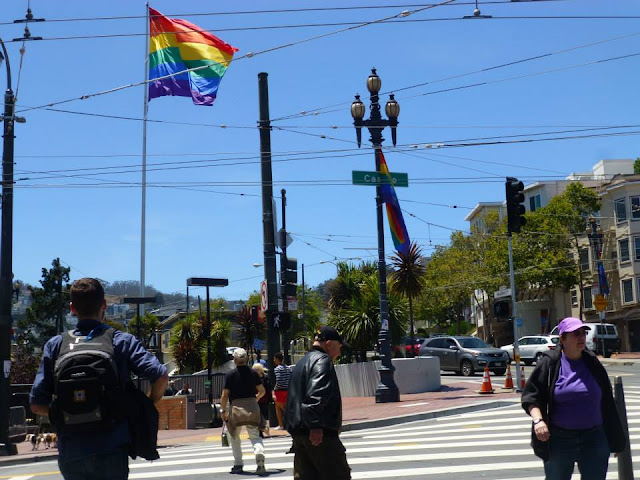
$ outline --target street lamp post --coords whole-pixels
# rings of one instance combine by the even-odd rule
[[[4,448],[4,455],[17,455],[17,447],[10,442],[9,431],[10,393],[11,341],[12,318],[11,314],[12,292],[12,248],[13,226],[13,204],[14,120],[15,99],[11,85],[11,72],[8,54],[4,43],[0,38],[0,44],[2,51],[0,62],[4,59],[7,73],[7,88],[4,95],[2,178],[2,203],[0,245],[0,362],[4,370],[0,373],[0,448]]]
[[[213,404],[212,380],[211,367],[212,363],[211,346],[211,325],[210,304],[209,287],[223,287],[228,286],[228,279],[216,278],[191,277],[187,279],[187,286],[202,286],[206,287],[206,319],[207,341],[207,381],[206,390],[207,390],[209,405]]]
[[[141,324],[142,320],[140,317],[140,305],[151,303],[156,303],[157,300],[156,297],[125,297],[121,300],[123,304],[136,304],[136,336],[139,341],[146,347],[145,343],[141,337]],[[140,390],[141,380],[138,375],[137,381],[137,385]]]
[[[375,391],[376,403],[399,402],[399,391],[394,379],[394,368],[391,361],[391,351],[387,294],[386,265],[385,261],[381,185],[376,185],[376,200],[378,251],[379,295],[381,324],[378,339],[381,362],[379,369],[380,381]],[[381,80],[374,67],[367,81],[367,88],[370,93],[370,118],[364,121],[365,107],[358,94],[351,106],[351,112],[356,130],[358,147],[361,147],[361,127],[366,127],[370,134],[370,140],[374,149],[376,173],[380,171],[380,160],[381,148],[383,140],[382,133],[385,127],[391,127],[392,140],[394,147],[396,143],[396,132],[400,108],[392,93],[385,109],[388,119],[382,119],[378,93],[381,87]]]
[[[603,278],[605,274],[602,263],[603,231],[601,226],[596,221],[595,217],[589,217],[586,230],[589,241],[593,248],[596,270],[596,278],[598,279],[599,295],[607,295],[609,291],[602,291],[606,289],[606,278]],[[606,353],[605,350],[604,335],[600,335],[601,341],[601,350],[604,357]],[[605,316],[604,308],[599,314],[601,326],[601,330],[603,330],[603,324]]]

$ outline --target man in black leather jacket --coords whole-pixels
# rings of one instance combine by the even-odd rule
[[[292,435],[295,452],[294,467],[294,479],[315,480],[347,480],[351,478],[349,466],[347,462],[345,449],[339,438],[342,421],[342,410],[341,397],[336,373],[332,362],[339,357],[342,347],[347,345],[334,327],[324,326],[316,335],[313,347],[294,367],[289,387],[285,415],[285,428]]]

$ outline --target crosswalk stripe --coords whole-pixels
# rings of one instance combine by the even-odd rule
[[[538,480],[544,476],[542,461],[534,456],[530,444],[531,421],[517,402],[511,405],[484,410],[378,428],[370,428],[347,432],[341,435],[354,480],[369,479],[439,478],[444,475],[468,476],[482,471],[487,478],[519,480]],[[159,450],[162,458],[152,463],[142,461],[130,462],[130,479],[194,478],[198,476],[214,476],[228,473],[233,463],[231,448],[224,448],[216,441]],[[291,444],[291,437],[278,437],[264,440],[267,472],[274,478],[291,478],[294,456],[286,453]],[[627,411],[632,451],[636,461],[640,456],[640,391],[626,393]],[[255,471],[254,455],[249,442],[243,441],[243,452],[246,472],[250,475]],[[611,455],[608,479],[616,479],[616,459]],[[17,478],[10,480],[29,480],[31,477]],[[579,473],[575,473],[572,480],[577,480]]]

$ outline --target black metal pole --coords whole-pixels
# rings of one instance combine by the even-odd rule
[[[378,370],[380,375],[380,382],[377,387],[375,393],[376,403],[399,402],[399,391],[394,379],[394,368],[391,361],[391,336],[389,330],[389,320],[387,294],[386,265],[384,250],[384,230],[381,191],[381,186],[376,186],[376,203],[378,250],[379,294],[381,324],[379,334],[379,344],[381,364]],[[380,146],[374,144],[374,151],[376,159],[376,171],[380,171],[380,157],[379,159]]]
[[[381,185],[376,185],[376,209],[378,252],[379,293],[380,317],[381,322],[378,339],[378,347],[381,363],[379,368],[380,380],[375,393],[376,403],[399,402],[399,391],[394,379],[394,369],[391,359],[391,337],[389,329],[389,313],[388,309],[386,267],[384,243],[383,202],[381,192]],[[380,164],[381,146],[383,142],[382,131],[387,126],[392,127],[392,134],[397,123],[397,118],[387,120],[382,118],[378,92],[381,84],[375,70],[373,68],[372,73],[367,82],[367,86],[370,92],[370,116],[368,120],[363,121],[361,117],[357,118],[355,123],[357,133],[361,126],[366,126],[371,135],[370,140],[374,149],[376,173],[380,171]],[[392,140],[395,146],[395,133]],[[360,138],[358,132],[358,143]]]
[[[57,334],[61,334],[64,330],[63,323],[63,313],[62,290],[62,273],[58,280],[57,289],[58,301],[57,324]]]
[[[273,317],[278,313],[275,238],[272,199],[273,199],[271,157],[271,149],[268,88],[268,74],[262,71],[258,74],[259,84],[259,127],[261,158],[262,208],[264,271],[267,284],[267,293],[268,305],[266,314],[267,322],[267,358],[270,380],[275,383],[273,356],[280,348],[279,334],[273,325]]]
[[[634,480],[633,468],[631,450],[626,409],[622,379],[620,376],[616,376],[614,380],[614,394],[616,403],[623,426],[624,433],[626,437],[627,444],[625,450],[617,455],[618,464],[618,480]]]
[[[13,212],[14,144],[14,116],[15,100],[11,86],[11,72],[8,54],[4,44],[0,38],[0,43],[6,64],[7,76],[7,88],[4,99],[2,177],[2,201],[0,247],[0,362],[4,370],[0,373],[0,446],[3,450],[0,454],[9,455],[17,455],[17,447],[10,442],[9,429],[10,395],[11,340],[12,318],[11,313],[13,272],[12,267]]]
[[[207,384],[208,400],[210,405],[213,404],[212,380],[211,367],[212,363],[211,352],[211,326],[210,305],[209,286],[206,286],[206,317],[207,339]]]
[[[140,307],[140,303],[136,303],[136,335],[138,340],[144,344],[144,343],[141,338],[141,328]],[[139,375],[137,375],[137,385],[138,389],[141,389],[141,379]]]
[[[286,288],[286,276],[285,272],[287,263],[287,247],[286,243],[287,239],[286,220],[286,208],[287,204],[286,199],[286,189],[281,189],[282,203],[282,231],[280,243],[282,252],[281,259],[281,284],[282,312],[288,312],[288,298]],[[281,333],[281,343],[283,350],[284,360],[285,364],[290,365],[291,363],[289,348],[289,334],[287,329]]]

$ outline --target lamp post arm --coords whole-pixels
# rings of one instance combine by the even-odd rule
[[[0,39],[0,45],[2,49],[3,56],[6,63],[7,77],[7,90],[10,91],[12,90],[11,73],[10,63],[8,53],[5,45],[1,38]]]

